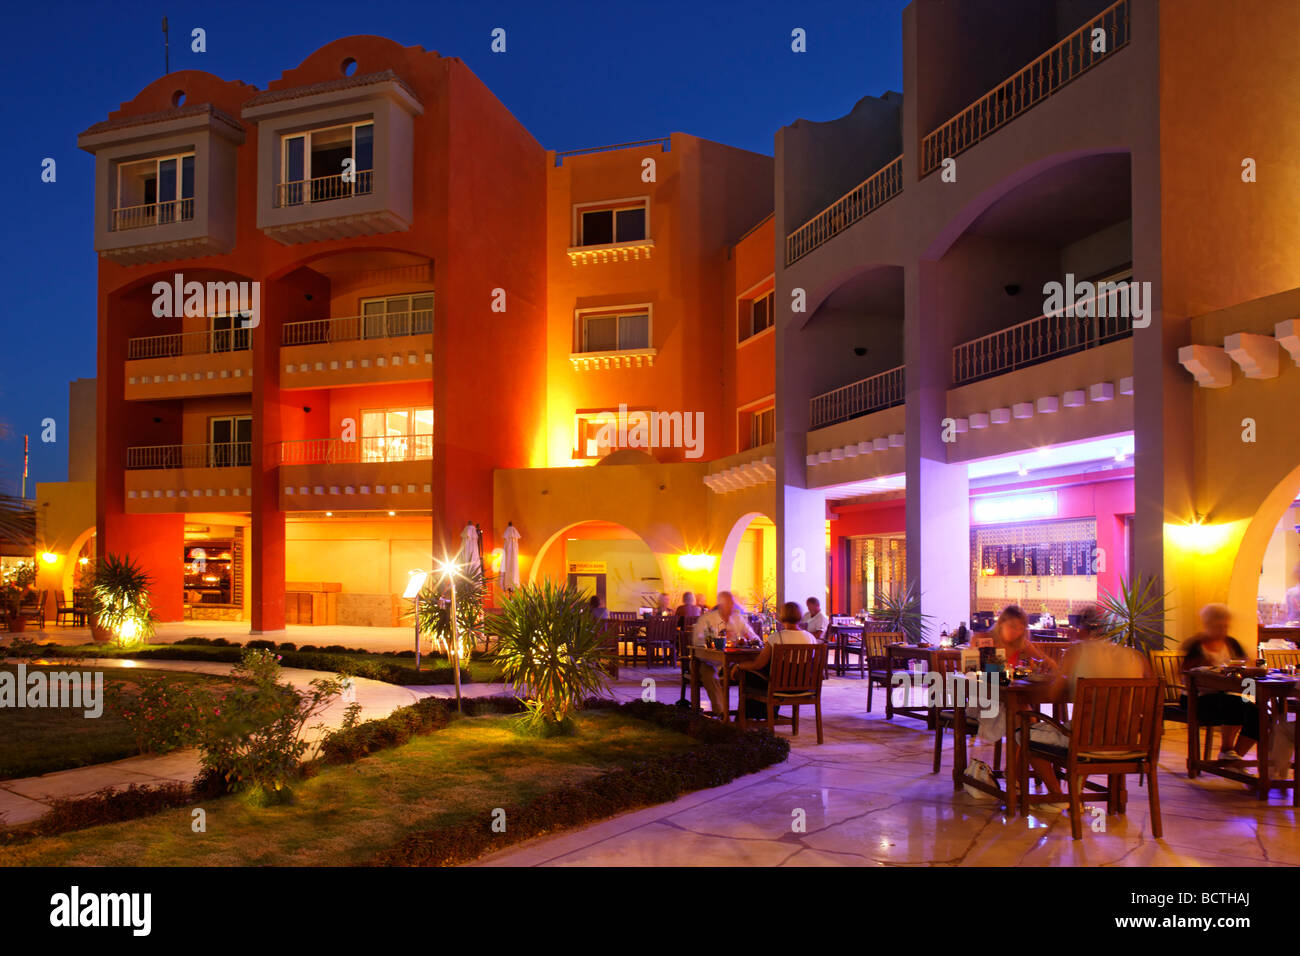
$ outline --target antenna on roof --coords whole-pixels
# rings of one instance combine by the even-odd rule
[[[169,30],[167,17],[163,15],[161,24],[164,37],[165,65],[165,75],[170,73],[169,60]]]

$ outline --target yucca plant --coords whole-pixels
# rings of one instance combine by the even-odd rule
[[[120,644],[143,642],[154,635],[154,617],[148,592],[152,582],[150,575],[130,557],[108,554],[97,563],[92,585],[95,625],[112,633]]]
[[[1156,578],[1139,575],[1133,580],[1121,577],[1117,593],[1105,592],[1097,603],[1108,624],[1103,636],[1115,643],[1142,651],[1163,649],[1168,639],[1163,629],[1165,609],[1163,603],[1169,592],[1159,593]]]
[[[921,612],[920,594],[915,581],[903,587],[896,586],[876,592],[872,615],[873,620],[885,622],[890,625],[890,630],[904,634],[910,644],[920,644],[930,627],[931,616]]]
[[[457,629],[461,640],[460,656],[464,659],[484,635],[483,608],[487,587],[480,565],[473,565],[457,573],[455,577]],[[420,632],[432,638],[436,646],[448,654],[453,640],[449,594],[450,588],[443,579],[431,577],[421,593],[419,612]]]
[[[497,640],[497,660],[506,679],[526,696],[528,722],[537,730],[547,735],[572,729],[572,715],[585,698],[601,693],[607,686],[604,668],[607,652],[602,624],[591,615],[585,593],[570,585],[558,585],[548,580],[536,585],[525,585],[506,598],[499,614],[488,618],[484,627]]]

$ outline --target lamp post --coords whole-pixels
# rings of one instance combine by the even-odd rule
[[[409,572],[408,583],[403,595],[404,599],[413,599],[415,603],[414,623],[415,631],[415,662],[417,673],[420,669],[420,595],[429,572],[418,569]]]
[[[462,711],[460,678],[459,669],[459,636],[457,616],[456,587],[456,580],[458,567],[454,562],[444,559],[439,569],[440,575],[450,582],[451,601],[450,606],[450,617],[451,645],[450,652],[453,669],[457,708],[458,713]]]

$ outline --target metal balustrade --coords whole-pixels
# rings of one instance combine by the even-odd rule
[[[112,209],[112,231],[121,231],[190,220],[194,218],[194,198],[184,198],[165,202],[140,204]]]
[[[1057,91],[1082,74],[1127,45],[1130,37],[1129,0],[1119,0],[1026,66],[923,138],[921,144],[920,176],[924,177],[940,167],[944,159],[953,157],[968,149]],[[1105,31],[1105,50],[1095,51],[1093,32],[1096,28]]]
[[[810,428],[815,429],[845,421],[883,409],[902,404],[905,399],[905,388],[904,367],[900,366],[814,397],[810,401]]]
[[[1121,339],[1132,334],[1132,318],[1115,313],[1129,311],[1119,308],[1121,292],[1104,296],[1104,309],[1090,308],[1085,311],[1106,311],[1106,316],[1084,316],[1059,313],[1045,315],[959,345],[953,351],[953,386],[979,380]],[[1085,305],[1095,306],[1102,301],[1094,297],[1075,304],[1076,311]]]
[[[246,351],[251,347],[252,328],[192,331],[128,339],[127,360]]]
[[[902,191],[902,155],[883,167],[793,232],[787,237],[786,262],[788,266],[849,227]]]
[[[432,433],[402,436],[365,437],[352,441],[337,439],[309,439],[282,441],[278,447],[278,462],[283,465],[378,463],[425,460],[432,460],[433,437]]]
[[[276,186],[276,206],[280,208],[328,201],[370,194],[373,190],[374,170],[357,170],[351,173],[335,175],[282,183]]]
[[[227,443],[186,444],[128,447],[126,458],[126,470],[198,468],[250,467],[252,444],[248,442],[229,442]]]
[[[433,329],[433,310],[429,310],[341,317],[286,323],[282,331],[282,344],[286,346],[400,337],[431,333]]]

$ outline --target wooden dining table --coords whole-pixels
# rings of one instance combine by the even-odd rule
[[[941,657],[960,661],[962,648],[925,644],[915,645],[904,643],[894,643],[886,647],[888,667],[892,675],[895,671],[906,672],[908,661],[917,660],[924,662],[927,670],[941,670],[939,663]],[[895,705],[892,685],[886,694],[886,717],[891,720],[896,713],[925,721],[927,728],[933,729],[933,717],[928,706],[918,706],[911,704],[910,698],[904,701],[903,705]],[[896,661],[902,666],[896,667]]]
[[[1051,680],[1029,680],[1022,679],[996,685],[999,712],[1005,716],[1003,731],[1003,770],[994,772],[995,777],[1001,777],[1004,786],[991,785],[968,775],[967,735],[969,726],[964,708],[956,708],[953,775],[955,791],[970,785],[1003,801],[1009,814],[1015,814],[1020,799],[1018,780],[1019,748],[1015,732],[1019,713],[1024,710],[1037,710],[1044,704],[1050,702]],[[1043,800],[1060,798],[1049,794],[1037,795],[1025,795],[1024,802],[1028,805]]]
[[[1297,696],[1298,677],[1275,671],[1251,678],[1226,674],[1218,667],[1190,668],[1185,675],[1188,698],[1187,717],[1188,755],[1187,764],[1188,776],[1193,778],[1203,771],[1247,784],[1255,789],[1258,800],[1266,802],[1273,787],[1292,790],[1293,806],[1300,806],[1300,791],[1294,780],[1273,777],[1270,766],[1270,742],[1275,722],[1285,720],[1288,700]],[[1217,759],[1207,760],[1202,758],[1200,748],[1198,701],[1202,694],[1221,692],[1239,694],[1248,689],[1244,682],[1253,678],[1253,693],[1259,714],[1258,726],[1254,729],[1257,742],[1255,759],[1244,760],[1244,765],[1257,767],[1257,776],[1252,776],[1244,772],[1241,764],[1231,764]],[[1300,769],[1300,739],[1291,755],[1295,765]]]
[[[691,649],[690,674],[691,692],[691,706],[696,713],[701,711],[699,675],[701,663],[706,662],[717,666],[721,693],[727,704],[727,709],[717,716],[725,723],[730,719],[729,676],[730,665],[752,660],[760,654],[761,648],[747,648],[728,646],[724,649],[693,645]],[[744,707],[744,701],[739,701],[738,706]]]

